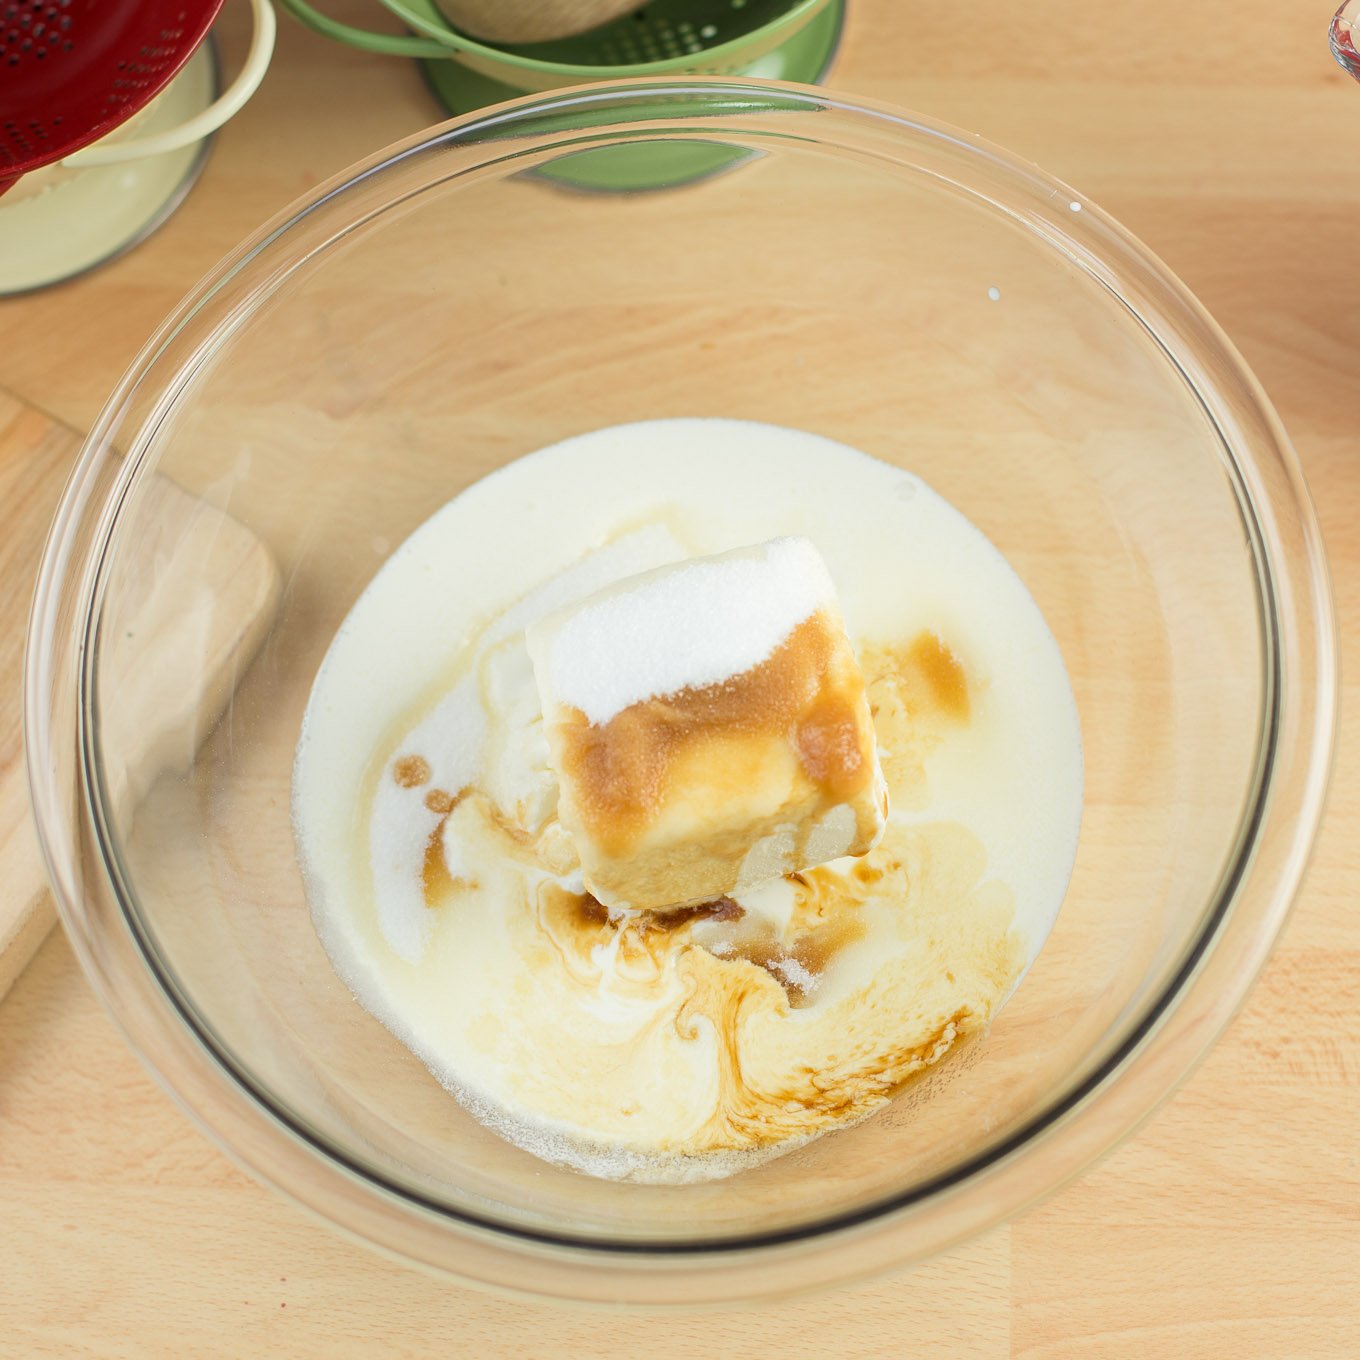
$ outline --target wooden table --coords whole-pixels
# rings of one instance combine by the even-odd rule
[[[707,1317],[613,1318],[487,1298],[386,1261],[318,1226],[247,1179],[154,1086],[95,1002],[60,934],[51,938],[0,1009],[0,1352],[7,1356],[304,1356],[460,1354],[513,1357],[749,1356],[1312,1357],[1360,1355],[1360,911],[1360,685],[1351,679],[1331,808],[1307,885],[1273,960],[1241,1014],[1198,1072],[1126,1145],[1076,1183],[1012,1223],[920,1270],[789,1306]],[[1345,661],[1360,662],[1360,405],[1354,371],[1360,363],[1360,94],[1330,62],[1323,43],[1330,0],[1241,0],[1231,7],[1166,0],[1103,9],[1080,0],[1035,0],[1008,8],[859,0],[833,84],[842,90],[899,102],[982,133],[1078,185],[1141,236],[1204,300],[1253,364],[1292,432],[1318,500],[1336,579]],[[205,176],[177,216],[147,245],[84,280],[0,307],[0,388],[84,429],[145,336],[196,278],[257,224],[326,175],[439,117],[412,64],[335,48],[284,19],[278,56],[260,95],[220,138]],[[221,25],[229,62],[243,51],[244,7],[229,6]],[[332,10],[358,18],[376,7],[336,0]]]

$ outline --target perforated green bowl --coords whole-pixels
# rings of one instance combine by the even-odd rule
[[[834,58],[843,25],[845,0],[654,0],[635,12],[585,34],[549,42],[509,46],[477,42],[453,30],[432,0],[379,0],[418,36],[373,33],[331,20],[303,0],[279,0],[300,21],[332,38],[367,51],[420,58],[429,88],[450,113],[463,114],[528,93],[626,76],[739,74],[805,84],[820,83]],[[575,188],[606,191],[644,190],[671,187],[708,177],[747,158],[728,147],[660,140],[581,151],[538,173],[541,177]]]
[[[634,76],[743,73],[798,34],[831,5],[831,0],[653,0],[639,11],[584,34],[551,42],[519,45],[498,45],[475,41],[452,28],[433,0],[380,0],[384,7],[409,27],[415,36],[376,33],[332,20],[304,0],[280,0],[286,9],[318,32],[364,50],[432,59],[451,59],[476,74],[521,93],[546,91],[569,85]]]
[[[700,141],[687,142],[671,139],[587,149],[559,159],[535,172],[537,177],[573,188],[609,192],[670,188],[700,180],[747,160],[746,153]],[[844,0],[833,0],[811,21],[748,67],[744,74],[803,84],[820,84],[834,60],[843,27]],[[430,89],[448,111],[459,115],[516,97],[519,92],[503,82],[494,81],[455,62],[429,58],[420,63]]]

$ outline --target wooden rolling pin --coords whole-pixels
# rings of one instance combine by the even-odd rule
[[[113,796],[140,797],[160,773],[184,762],[220,718],[235,684],[268,630],[278,598],[278,571],[266,547],[243,525],[188,494],[168,479],[157,477],[148,492],[147,513],[156,530],[138,536],[133,550],[152,558],[174,543],[177,557],[195,553],[193,577],[219,585],[210,591],[212,610],[168,607],[163,596],[130,626],[143,631],[138,653],[157,658],[157,665],[139,668],[137,704],[127,712],[140,731],[135,748],[124,738],[117,747],[136,750],[136,759],[113,774],[120,786]],[[0,391],[0,999],[28,962],[56,919],[31,818],[23,756],[21,698],[24,639],[37,566],[47,530],[81,442],[78,435]],[[195,669],[191,678],[174,666],[177,656]]]

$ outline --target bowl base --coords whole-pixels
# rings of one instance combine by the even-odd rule
[[[551,166],[533,171],[533,177],[573,189],[597,192],[636,192],[680,187],[728,170],[751,158],[751,153],[712,143],[681,143],[661,140],[583,150],[560,158]],[[737,74],[804,84],[820,84],[828,74],[839,49],[845,18],[846,0],[834,0],[821,14],[786,42]],[[453,59],[423,59],[418,63],[433,95],[450,114],[459,115],[521,96],[525,92],[466,68]]]
[[[186,147],[133,161],[73,171],[57,171],[50,183],[28,197],[21,186],[0,201],[0,297],[20,294],[63,282],[114,259],[147,238],[178,208],[203,169],[212,140],[210,135]],[[181,123],[210,105],[220,89],[219,66],[211,34],[163,93],[138,131],[149,133]]]

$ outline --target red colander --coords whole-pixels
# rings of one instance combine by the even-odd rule
[[[107,134],[141,110],[172,79],[207,34],[224,0],[0,0],[0,194],[24,173],[61,159]]]

